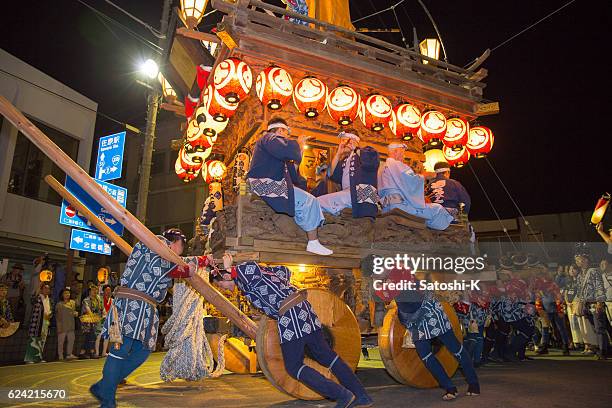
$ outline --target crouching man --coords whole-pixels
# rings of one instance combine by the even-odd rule
[[[356,376],[346,363],[332,350],[324,338],[320,321],[302,292],[298,292],[297,288],[290,283],[290,270],[284,266],[273,266],[265,267],[253,262],[246,262],[232,267],[232,256],[225,254],[224,259],[224,269],[215,273],[211,271],[211,277],[218,287],[228,290],[233,290],[236,284],[253,305],[265,313],[268,317],[277,320],[281,346],[285,367],[289,374],[318,393],[337,402],[336,408],[371,407],[373,402]],[[338,384],[326,378],[317,371],[304,364],[305,350],[307,346],[315,360],[330,369],[341,384]]]

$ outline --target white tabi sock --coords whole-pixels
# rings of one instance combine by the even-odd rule
[[[312,240],[308,241],[307,248],[305,249],[309,252],[321,255],[326,256],[333,254],[333,251],[325,247],[320,243],[318,239],[316,240]]]

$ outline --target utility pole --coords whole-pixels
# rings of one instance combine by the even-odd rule
[[[143,149],[143,155],[140,167],[139,181],[137,201],[136,217],[146,226],[146,219],[152,159],[154,149],[157,114],[160,106],[161,94],[158,86],[156,84],[148,91],[147,100],[147,119],[144,144]],[[160,22],[161,24],[161,33],[167,35],[170,14],[171,0],[164,0],[162,15]],[[160,38],[158,42],[161,47],[163,45],[164,39]],[[156,61],[160,67],[159,60]]]

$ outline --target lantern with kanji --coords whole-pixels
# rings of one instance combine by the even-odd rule
[[[241,152],[236,155],[234,169],[234,185],[238,185],[246,179],[246,175],[249,169],[250,159],[249,155],[245,152]]]
[[[208,85],[202,93],[201,99],[202,103],[207,109],[210,116],[217,122],[224,122],[234,115],[238,106],[238,103],[230,103],[225,100],[212,85]]]
[[[180,153],[175,163],[175,171],[177,175],[183,182],[187,183],[194,179],[196,175],[188,173],[184,169],[181,164],[181,160]]]
[[[107,281],[109,276],[109,269],[106,267],[102,267],[98,269],[97,274],[97,279],[99,283],[103,283]]]
[[[468,162],[470,158],[470,153],[464,145],[459,151],[447,146],[444,146],[443,151],[444,156],[449,165],[459,168],[463,167]]]
[[[424,154],[426,159],[423,165],[426,171],[430,172],[434,172],[434,167],[436,163],[441,162],[447,162],[447,161],[442,150],[437,148],[427,150]]]
[[[466,146],[469,152],[477,158],[481,158],[485,157],[491,150],[493,146],[494,141],[494,137],[493,133],[489,128],[482,126],[476,126],[470,129],[469,134],[468,140]]]
[[[409,103],[400,103],[391,111],[391,118],[389,121],[389,127],[393,134],[405,141],[411,140],[420,128],[421,111],[416,106]]]
[[[40,282],[49,282],[52,280],[53,276],[53,272],[47,269],[45,269],[40,272],[39,277]]]
[[[212,116],[208,112],[206,106],[200,105],[196,110],[194,114],[200,128],[201,128],[204,135],[210,138],[215,138],[213,139],[209,139],[209,142],[213,143],[216,141],[216,137],[222,132],[224,131],[228,124],[228,121],[220,122],[214,120]]]
[[[294,104],[299,112],[304,114],[308,118],[315,118],[326,108],[327,104],[328,88],[322,81],[312,76],[307,76],[298,82],[294,88],[293,97]]]
[[[457,151],[461,151],[466,144],[468,140],[469,132],[469,123],[464,119],[458,117],[454,117],[447,120],[447,123],[445,135],[443,139],[443,144],[448,147]]]
[[[393,108],[389,99],[382,95],[375,94],[367,97],[360,103],[360,118],[365,127],[370,130],[378,132],[382,131],[389,120]]]
[[[223,207],[223,198],[221,181],[224,177],[227,169],[224,163],[218,160],[213,160],[206,163],[206,168],[202,173],[203,178],[209,183],[209,192],[210,202],[214,204],[213,211],[220,211]]]
[[[341,85],[333,90],[329,93],[327,106],[328,112],[334,121],[342,126],[346,126],[352,123],[358,115],[361,102],[361,97],[355,90],[348,86]]]
[[[436,148],[441,145],[445,134],[447,125],[445,116],[441,112],[433,110],[429,110],[422,115],[420,125],[420,136],[424,143]]]
[[[262,104],[273,110],[277,110],[287,103],[291,97],[293,92],[293,82],[290,73],[282,68],[272,65],[260,72],[256,80],[256,93]]]
[[[219,63],[214,71],[213,82],[215,88],[219,93],[229,103],[237,103],[246,98],[251,90],[253,79],[252,72],[249,66],[239,58],[231,57]]]

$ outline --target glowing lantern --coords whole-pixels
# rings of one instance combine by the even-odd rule
[[[595,225],[599,224],[602,220],[605,214],[611,198],[610,194],[606,193],[599,199],[597,203],[591,219],[591,224]]]
[[[469,152],[477,158],[481,158],[485,157],[491,150],[493,146],[494,140],[494,136],[492,132],[489,128],[482,126],[477,126],[470,129],[469,134],[468,140],[466,146]]]
[[[207,4],[207,0],[180,0],[180,18],[184,21],[186,26],[191,29],[195,28],[199,23],[202,19]]]
[[[400,103],[391,111],[391,118],[389,122],[389,127],[393,134],[405,141],[408,141],[412,139],[419,129],[420,125],[421,113],[419,109],[414,105],[407,103]]]
[[[177,175],[183,182],[187,183],[194,179],[196,175],[188,173],[184,169],[181,164],[181,158],[180,153],[175,163],[175,171]]]
[[[176,93],[170,84],[160,72],[158,75],[158,79],[161,84],[162,89],[162,93],[165,99],[170,103],[175,103],[177,99],[177,95]]]
[[[39,277],[40,282],[48,282],[52,280],[53,276],[53,272],[47,269],[45,269],[40,272]]]
[[[293,100],[296,107],[300,113],[304,113],[307,118],[315,118],[326,108],[327,104],[328,88],[323,82],[316,78],[311,76],[308,76],[297,83],[294,89],[293,96]]]
[[[212,205],[212,210],[216,212],[223,209],[223,201],[222,184],[219,182],[213,182],[208,185],[209,191],[209,201]]]
[[[421,118],[420,131],[420,135],[423,142],[433,147],[441,146],[441,142],[445,134],[447,125],[445,116],[440,112],[433,110],[431,110],[424,113]]]
[[[206,139],[210,139],[207,137],[202,137],[206,142],[206,144],[210,146],[203,151],[193,152],[189,151],[190,144],[185,144],[186,153],[191,159],[194,163],[200,164],[207,160],[207,158],[211,155],[212,151],[212,144]]]
[[[270,66],[260,72],[256,81],[256,93],[261,103],[265,105],[272,110],[277,110],[287,103],[291,97],[293,92],[293,82],[290,74],[284,69],[277,66]]]
[[[251,68],[239,58],[231,57],[219,63],[214,71],[213,80],[214,87],[225,100],[229,103],[237,103],[246,98],[251,90],[253,78]]]
[[[462,147],[465,146],[468,140],[469,132],[469,125],[467,121],[458,117],[454,117],[447,120],[447,124],[446,131],[443,141],[444,145],[448,147],[458,151],[462,150]]]
[[[382,95],[375,94],[367,97],[360,105],[360,117],[363,124],[370,130],[378,132],[383,130],[391,115],[393,108],[389,99]]]
[[[105,267],[101,267],[103,268],[99,268],[97,272],[97,278],[98,282],[102,283],[107,281],[108,279],[109,273],[109,269]]]
[[[186,139],[190,146],[189,151],[194,152],[201,152],[210,147],[204,135],[203,131],[195,117],[194,119],[188,121],[186,133]]]
[[[443,149],[443,153],[446,160],[450,165],[459,168],[463,167],[468,162],[470,158],[470,154],[466,147],[461,147],[461,150],[456,150],[450,147],[446,146]]]
[[[426,159],[424,163],[424,167],[426,171],[430,172],[434,172],[434,167],[436,163],[441,162],[447,162],[443,152],[441,149],[430,149],[424,152]]]
[[[220,122],[226,121],[235,114],[238,104],[239,103],[230,103],[225,100],[212,85],[208,85],[202,94],[201,100],[203,105],[207,108],[209,116],[212,116],[215,121]]]
[[[203,165],[202,162],[198,162],[194,161],[190,154],[186,150],[183,146],[179,152],[180,164],[183,169],[189,174],[197,174]]]
[[[360,95],[353,89],[347,86],[340,86],[329,92],[327,106],[328,112],[334,121],[336,121],[339,125],[344,126],[351,124],[355,119],[359,112],[361,101]]]
[[[213,139],[208,140],[212,143],[216,142],[216,138],[220,133],[224,131],[227,126],[229,121],[219,122],[214,120],[212,116],[208,114],[207,108],[203,104],[196,109],[194,116],[195,115],[196,120],[204,135]]]
[[[237,154],[235,161],[234,174],[234,181],[236,185],[246,178],[246,175],[249,169],[250,161],[250,156],[246,153],[242,152]]]
[[[207,163],[207,176],[212,180],[218,181],[222,180],[225,175],[226,171],[226,167],[224,163],[218,160],[213,160]]]
[[[421,54],[433,59],[439,59],[440,49],[440,42],[436,39],[428,38],[420,42],[419,46]],[[428,60],[423,60],[423,64],[428,64]]]

